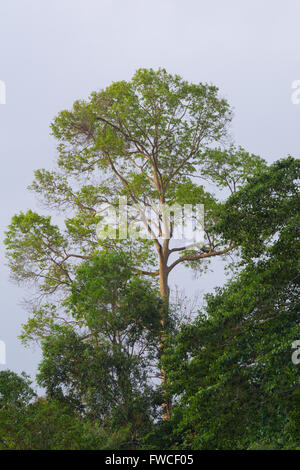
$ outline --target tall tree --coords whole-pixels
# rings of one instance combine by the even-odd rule
[[[45,295],[59,295],[73,281],[77,263],[87,259],[97,250],[121,249],[131,253],[136,274],[158,279],[164,306],[161,310],[159,342],[162,356],[169,327],[168,306],[170,291],[168,278],[171,272],[178,264],[186,263],[198,269],[211,258],[225,254],[234,248],[230,237],[218,236],[215,227],[218,217],[220,204],[206,183],[234,191],[251,175],[259,171],[264,164],[258,157],[249,154],[242,149],[212,149],[216,145],[224,144],[231,115],[228,103],[219,96],[217,87],[205,84],[191,84],[176,75],[172,76],[164,70],[139,69],[130,81],[116,82],[99,92],[92,93],[89,99],[75,102],[72,109],[63,111],[55,118],[51,126],[53,135],[58,141],[57,169],[53,171],[37,170],[31,187],[49,208],[74,212],[65,221],[64,233],[47,217],[31,212],[15,216],[7,234],[6,242],[12,275],[19,281],[34,280]],[[173,243],[176,217],[159,209],[176,205],[205,204],[205,238],[203,244],[188,246],[184,240],[181,244]],[[96,227],[103,219],[103,204],[118,209],[120,197],[126,197],[131,210],[129,217],[131,238],[97,238]],[[43,307],[35,308],[33,317],[26,329],[27,337],[47,331],[49,322],[63,318],[57,312],[57,306],[50,306],[50,301]],[[172,404],[166,401],[163,407],[163,417],[169,419]],[[150,239],[138,236],[138,228],[142,223]],[[149,222],[150,208],[156,213],[156,220]],[[166,372],[162,367],[161,378],[163,384],[167,379]],[[206,186],[198,184],[200,178]],[[120,236],[121,226],[116,232]]]

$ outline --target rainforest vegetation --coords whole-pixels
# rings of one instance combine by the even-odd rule
[[[31,294],[28,320],[20,334],[25,347],[36,341],[41,346],[43,355],[36,378],[39,394],[28,375],[6,370],[0,372],[0,449],[186,449],[300,449],[300,365],[292,345],[299,339],[299,183],[300,169],[299,160],[287,155],[271,164],[241,147],[233,145],[230,137],[231,107],[214,85],[190,83],[161,69],[139,69],[130,81],[114,82],[105,89],[92,93],[88,100],[77,100],[71,109],[61,111],[51,123],[51,132],[57,143],[56,168],[36,170],[31,189],[44,209],[39,213],[31,210],[14,215],[5,235],[6,252],[12,279],[25,286]],[[223,261],[228,281],[203,297],[202,302],[187,316],[188,300],[178,301],[170,283],[171,272],[180,286],[183,267],[193,271],[200,286],[208,270],[214,271],[218,258]],[[204,206],[203,242],[194,244],[185,239],[175,239],[176,217],[156,208],[192,206]],[[112,231],[107,222],[107,208],[121,212],[120,201],[125,201],[128,226]],[[149,220],[149,211],[154,209],[156,220]]]

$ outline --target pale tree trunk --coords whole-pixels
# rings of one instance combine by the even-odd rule
[[[166,337],[168,333],[168,319],[169,301],[170,291],[168,283],[168,278],[169,272],[167,263],[169,255],[168,245],[167,242],[160,252],[160,265],[159,269],[160,283],[160,292],[163,303],[161,319],[160,349],[160,358],[164,353],[165,345],[166,341]],[[160,370],[161,374],[161,379],[163,394],[165,397],[164,401],[162,405],[162,419],[166,421],[170,419],[172,410],[172,404],[171,400],[166,397],[166,392],[165,387],[167,383],[167,374],[164,368],[162,366]]]

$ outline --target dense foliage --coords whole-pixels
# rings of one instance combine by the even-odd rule
[[[292,343],[300,337],[299,300],[300,292],[299,259],[300,242],[299,233],[299,194],[297,190],[300,167],[299,162],[289,158],[273,165],[263,174],[253,180],[226,203],[226,214],[224,227],[232,226],[235,239],[248,241],[242,244],[244,259],[242,268],[225,287],[217,289],[216,294],[207,296],[207,306],[192,325],[185,325],[166,356],[170,377],[170,392],[178,401],[171,424],[173,435],[170,441],[160,441],[171,447],[202,449],[281,448],[300,448],[300,374],[299,365],[292,362]],[[160,429],[159,434],[163,436],[168,435]]]

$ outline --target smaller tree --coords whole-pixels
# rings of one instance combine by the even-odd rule
[[[161,301],[149,282],[144,281],[133,275],[128,257],[123,253],[108,253],[94,256],[79,267],[71,293],[64,306],[71,312],[75,322],[67,327],[52,327],[52,334],[43,341],[43,360],[39,367],[38,382],[46,388],[48,396],[69,404],[76,410],[100,424],[115,430],[129,426],[131,445],[135,443],[141,430],[150,423],[156,412],[156,407],[159,403],[152,379],[159,373],[156,369],[158,356],[157,337],[159,333]]]
[[[34,402],[22,407],[18,409],[11,407],[0,410],[0,450],[75,450],[91,448],[92,441],[90,437],[92,434],[84,420],[73,414],[69,407],[65,406],[58,402],[51,400],[39,399]],[[85,432],[89,432],[90,436],[85,436]]]
[[[22,372],[20,376],[14,372],[10,370],[5,370],[0,372],[0,408],[4,409],[3,408],[11,406],[18,407],[26,405],[37,395],[31,387],[32,383],[28,375]]]
[[[29,378],[25,373],[18,375],[12,371],[8,370],[0,373],[0,392],[1,396],[0,415],[0,450],[85,450],[108,449],[121,449],[129,445],[130,437],[130,431],[129,426],[121,426],[118,430],[103,426],[84,416],[68,403],[47,398],[38,397],[32,388]]]

